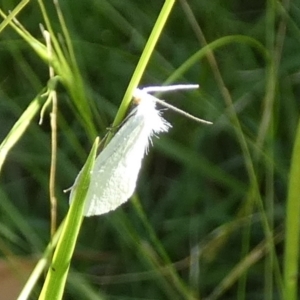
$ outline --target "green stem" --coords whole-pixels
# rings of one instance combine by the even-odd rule
[[[289,300],[294,300],[298,299],[297,295],[298,279],[299,250],[300,216],[300,186],[299,182],[300,174],[300,120],[299,120],[293,152],[292,157],[290,172],[288,192],[286,216],[285,253],[284,258],[284,299]]]
[[[167,0],[162,8],[148,40],[138,63],[135,70],[130,82],[128,86],[121,104],[113,124],[113,127],[118,126],[124,118],[126,112],[131,100],[132,94],[134,90],[138,85],[152,54],[163,29],[170,14],[172,8],[176,0]],[[113,135],[109,134],[107,139],[106,144],[108,143],[112,136]]]

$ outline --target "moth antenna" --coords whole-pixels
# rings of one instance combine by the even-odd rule
[[[214,123],[203,119],[198,118],[174,106],[169,104],[164,101],[157,98],[154,100],[161,105],[166,107],[180,114],[197,122],[211,125]]]
[[[146,92],[144,93],[159,92],[163,92],[179,90],[196,89],[200,88],[198,84],[177,84],[179,85],[161,86],[151,86],[142,88],[141,91]],[[213,124],[212,122],[202,119],[196,117],[176,107],[157,98],[158,97],[151,96],[155,101],[163,106],[168,108],[180,114],[197,122],[207,124]]]
[[[161,86],[151,86],[142,88],[142,90],[148,93],[155,92],[163,92],[179,90],[194,89],[198,89],[199,87],[199,85],[197,84],[177,84],[179,85]]]

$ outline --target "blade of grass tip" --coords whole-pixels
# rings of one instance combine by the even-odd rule
[[[59,20],[63,34],[63,36],[66,42],[67,49],[69,56],[71,63],[72,61],[73,71],[79,72],[79,68],[78,67],[74,50],[72,43],[72,39],[71,38],[65,21],[64,16],[60,7],[58,0],[53,0]]]
[[[97,134],[96,129],[91,121],[92,119],[92,111],[87,100],[82,79],[77,65],[72,46],[65,23],[62,21],[63,17],[61,13],[59,14],[60,22],[62,22],[62,29],[67,40],[68,49],[64,48],[60,43],[53,31],[49,17],[42,1],[39,1],[41,11],[45,21],[47,30],[41,25],[40,25],[43,36],[47,35],[50,39],[53,50],[50,57],[53,63],[52,66],[55,70],[55,73],[59,75],[61,81],[69,92],[74,104],[81,116],[79,119],[87,130],[88,135],[92,140]]]
[[[60,64],[62,64],[61,68],[63,69],[61,70],[66,70],[70,71],[68,67],[68,64],[66,60],[57,38],[56,37],[52,28],[50,18],[47,13],[47,10],[42,0],[38,0],[37,2],[38,2],[42,15],[43,16],[47,31],[48,31],[51,38],[51,43],[53,44],[53,48],[59,60]]]
[[[38,300],[43,300],[54,299],[58,300],[62,298],[67,277],[71,258],[72,257],[77,239],[83,219],[84,202],[90,181],[90,172],[94,164],[95,159],[99,142],[99,138],[97,137],[87,160],[82,170],[81,175],[78,180],[73,201],[66,218],[61,235],[59,240],[50,266],[46,278],[45,282]]]
[[[42,91],[29,105],[7,135],[0,145],[0,174],[1,172],[2,166],[10,149],[15,145],[22,136],[24,132],[25,132],[31,121],[38,112],[44,100],[43,93]]]
[[[126,112],[131,100],[132,95],[134,90],[138,85],[153,52],[159,38],[169,16],[173,6],[176,0],[166,0],[162,8],[144,49],[136,68],[125,93],[119,109],[113,123],[113,127],[118,126],[124,118]],[[112,133],[109,133],[105,144],[106,146],[112,137]]]
[[[297,294],[298,284],[299,250],[299,242],[300,220],[299,216],[300,214],[300,187],[299,183],[300,173],[300,120],[299,120],[292,157],[290,170],[288,192],[286,214],[286,222],[285,229],[286,227],[285,240],[284,267],[284,295],[283,299],[294,300],[298,299]]]

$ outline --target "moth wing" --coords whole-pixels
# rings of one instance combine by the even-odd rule
[[[91,179],[86,198],[85,210],[84,215],[89,216],[103,214],[115,209],[129,199],[132,195],[135,189],[138,176],[142,161],[150,139],[153,134],[167,131],[172,126],[160,116],[160,112],[155,107],[155,98],[142,91],[137,88],[135,97],[139,100],[136,109],[132,112],[130,117],[115,135],[108,145],[104,149],[97,158],[93,169],[91,173]],[[71,201],[73,190],[76,189],[77,178],[72,189],[70,197]]]
[[[132,116],[121,128],[116,134],[106,148],[100,154],[97,158],[91,176],[91,182],[87,193],[84,216],[90,216],[103,214],[115,209],[129,199],[134,192],[139,171],[141,167],[141,162],[144,156],[148,141],[149,135],[148,130],[146,130],[144,122],[135,116]]]

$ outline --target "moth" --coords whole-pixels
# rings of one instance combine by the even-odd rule
[[[172,125],[162,117],[162,111],[156,108],[156,104],[159,103],[197,121],[204,123],[211,124],[210,122],[197,118],[166,103],[150,94],[150,92],[160,92],[187,89],[195,89],[200,87],[198,85],[188,84],[186,85],[158,86],[147,87],[142,89],[136,89],[133,94],[133,103],[135,107],[129,114],[120,128],[108,144],[99,155],[96,159],[91,174],[90,182],[85,201],[85,205],[84,216],[100,215],[114,210],[124,203],[131,197],[135,190],[138,177],[144,156],[152,143],[152,137],[168,131]],[[70,197],[70,205],[76,188],[76,183],[81,173],[79,173],[71,190]]]

